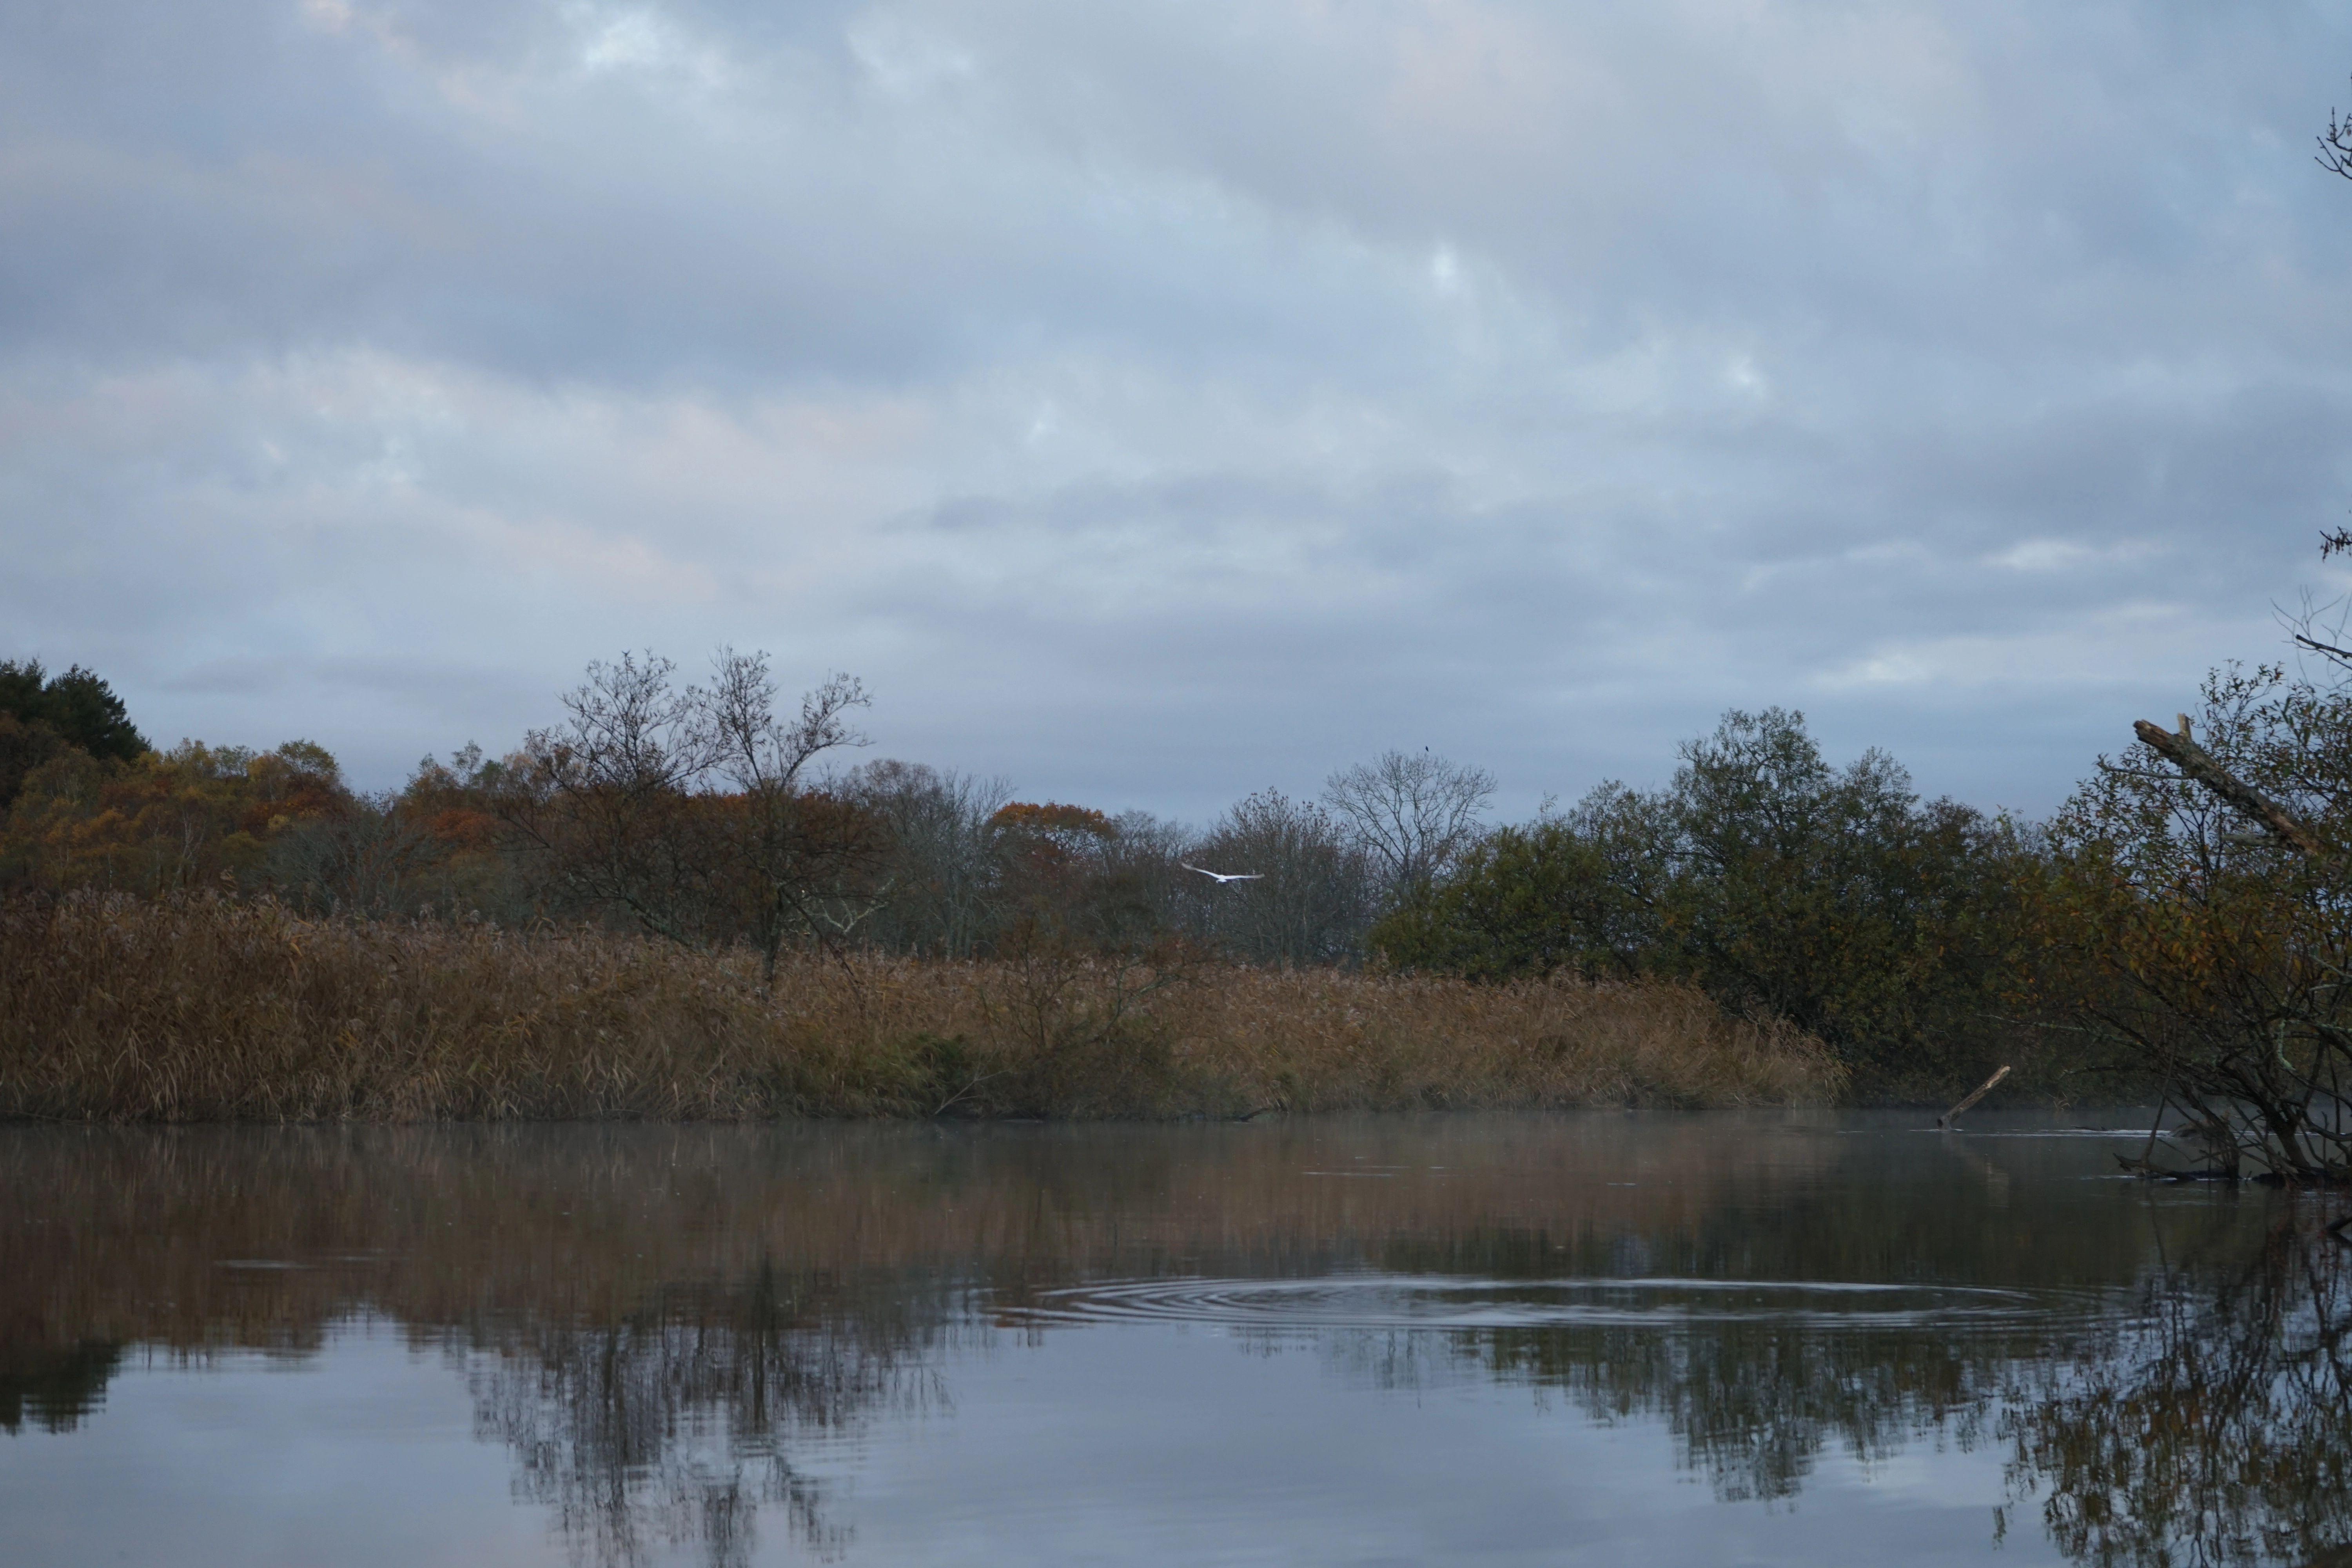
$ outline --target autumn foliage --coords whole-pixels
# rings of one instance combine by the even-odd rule
[[[2129,1059],[2190,1118],[2200,1136],[2195,1156],[2218,1173],[2352,1179],[2352,687],[2264,668],[2221,670],[2209,680],[2199,712],[2178,722],[2222,774],[2259,794],[2295,832],[2284,839],[2212,791],[2140,754],[2103,764],[2053,822],[2025,954],[2037,1011],[2074,1033],[2081,1047]]]
[[[2284,838],[2158,753],[2105,764],[2051,824],[2022,824],[1919,795],[1882,752],[1832,768],[1793,713],[1730,714],[1657,792],[1604,784],[1574,808],[1513,827],[1475,828],[1492,780],[1425,756],[1340,774],[1320,801],[1256,791],[1202,832],[1148,816],[1015,798],[1003,784],[895,761],[838,767],[863,689],[837,676],[781,711],[764,658],[721,651],[704,686],[648,654],[593,667],[556,724],[496,758],[470,746],[379,795],[355,792],[320,746],[145,748],[96,677],[0,665],[0,712],[27,758],[0,827],[1,1114],[103,1118],[1243,1114],[1268,1109],[1808,1101],[1840,1094],[1947,1101],[2003,1063],[2013,1091],[2081,1098],[2147,1091],[2190,1113],[2215,1167],[2333,1179],[2348,1172],[2352,940],[2352,690],[2264,670],[2218,676],[2196,722],[2208,762],[2294,830]]]

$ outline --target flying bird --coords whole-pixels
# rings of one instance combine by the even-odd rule
[[[1243,880],[1261,879],[1263,874],[1253,873],[1238,874],[1227,874],[1216,872],[1179,861],[1181,868],[1210,878],[1220,885]]]

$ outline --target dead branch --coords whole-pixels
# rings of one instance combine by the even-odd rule
[[[2291,635],[2294,644],[2309,651],[2316,652],[2344,663],[2352,664],[2352,650],[2315,638],[2298,631]]]
[[[2147,721],[2135,721],[2134,730],[2139,740],[2179,768],[2181,773],[2263,829],[2273,837],[2305,855],[2318,855],[2322,848],[2315,834],[2286,808],[2260,791],[2236,778],[2190,737],[2185,719],[2179,732],[2168,731]]]
[[[1938,1129],[1950,1131],[1959,1115],[1973,1107],[2009,1075],[2011,1068],[2004,1064],[1977,1089],[1938,1119]]]

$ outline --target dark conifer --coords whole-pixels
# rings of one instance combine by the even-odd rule
[[[61,741],[101,760],[131,761],[151,748],[130,720],[124,704],[102,678],[78,664],[60,676],[47,677],[37,658],[21,662],[0,660],[0,714],[8,714],[26,727],[45,729]]]

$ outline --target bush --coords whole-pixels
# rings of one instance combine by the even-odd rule
[[[1828,1042],[1871,1095],[1934,1095],[1996,1063],[2028,1055],[2021,1029],[2000,1020],[2021,933],[2020,871],[2032,849],[2011,826],[1948,800],[1921,803],[1898,763],[1874,751],[1841,772],[1827,765],[1797,713],[1728,714],[1713,736],[1686,744],[1672,787],[1653,795],[1604,784],[1568,815],[1492,834],[1425,898],[1385,919],[1370,941],[1394,966],[1486,979],[1555,973],[1660,977],[1696,984],[1735,1016],[1783,1018]]]

